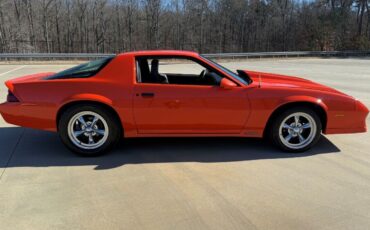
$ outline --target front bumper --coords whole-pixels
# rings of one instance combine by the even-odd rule
[[[328,115],[328,125],[325,134],[339,134],[358,133],[362,133],[367,132],[367,128],[366,121],[369,111],[367,107],[362,103],[356,99],[355,104],[355,110],[353,111],[330,112]]]

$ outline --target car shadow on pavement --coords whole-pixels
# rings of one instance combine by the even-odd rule
[[[42,167],[65,166],[73,166],[96,165],[96,170],[110,169],[130,164],[163,163],[180,162],[198,162],[205,163],[228,162],[273,159],[305,157],[321,154],[337,153],[341,151],[323,135],[318,144],[312,149],[304,153],[298,154],[290,154],[281,152],[273,147],[267,142],[261,139],[245,138],[149,138],[131,139],[123,140],[110,154],[99,157],[87,158],[76,156],[64,147],[57,134],[49,132],[20,128],[0,128],[0,168],[13,167]]]

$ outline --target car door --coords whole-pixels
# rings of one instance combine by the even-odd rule
[[[232,89],[224,89],[215,85],[188,85],[174,84],[144,83],[136,82],[134,85],[133,111],[138,133],[141,134],[235,134],[240,133],[244,126],[249,113],[249,105],[247,95],[244,88],[240,87],[236,87]]]

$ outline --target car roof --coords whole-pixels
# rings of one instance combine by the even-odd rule
[[[141,51],[138,51],[128,52],[120,54],[118,54],[124,56],[129,55],[136,56],[182,56],[199,57],[199,54],[195,52],[191,51],[172,50],[145,50]]]

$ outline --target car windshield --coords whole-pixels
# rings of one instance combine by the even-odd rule
[[[111,56],[109,57],[108,57],[82,64],[66,70],[60,72],[48,78],[49,79],[53,79],[74,78],[80,78],[89,77],[94,75],[97,73],[109,63],[115,56]]]
[[[249,79],[245,79],[245,77],[243,76],[241,76],[234,72],[221,65],[216,62],[209,59],[201,55],[200,55],[203,59],[209,62],[210,62],[219,68],[223,71],[230,75],[234,78],[246,85],[250,84],[249,83]]]

